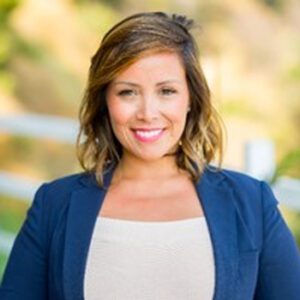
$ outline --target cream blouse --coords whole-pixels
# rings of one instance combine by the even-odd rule
[[[215,267],[212,246],[205,217],[187,219],[171,221],[160,221],[148,222],[98,217],[93,233],[87,260],[84,282],[84,290],[85,300],[105,299],[124,300],[145,300],[150,299],[169,300],[209,300],[213,299],[215,280]]]

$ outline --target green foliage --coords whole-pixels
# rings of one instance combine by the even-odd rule
[[[14,198],[2,195],[0,195],[0,227],[1,229],[16,235],[20,228],[25,218],[26,213],[29,204],[23,201],[19,201]],[[0,282],[2,277],[6,263],[8,258],[7,254],[0,251]]]
[[[16,234],[18,231],[25,217],[26,212],[28,208],[28,203],[24,202],[26,201],[21,201],[14,198],[2,195],[0,195],[0,228],[9,232]]]
[[[70,145],[59,144],[52,141],[42,140],[38,140],[17,136],[11,136],[4,140],[4,142],[0,143],[0,157],[5,157],[5,160],[0,160],[0,169],[9,170],[11,169],[12,162],[17,162],[18,166],[23,169],[25,173],[27,169],[35,170],[34,173],[39,175],[41,178],[48,179],[54,178],[64,174],[70,173],[77,169],[78,163],[76,158],[74,146]]]
[[[82,3],[77,6],[78,13],[78,18],[82,21],[83,25],[96,32],[99,34],[104,34],[108,30],[109,30],[112,25],[119,21],[119,13],[115,10],[105,3],[92,2],[88,4],[87,1],[82,1]]]
[[[300,178],[300,148],[299,148],[290,152],[284,156],[278,164],[277,167],[274,177],[272,181],[274,182],[278,177],[283,175],[288,176],[290,176],[296,178]]]
[[[287,222],[288,226],[291,230],[293,235],[294,236],[299,249],[300,249],[300,212],[298,211],[291,210],[285,207],[280,207],[281,212],[284,217],[285,221]]]
[[[12,94],[15,86],[15,79],[13,75],[9,69],[11,59],[19,54],[21,54],[34,60],[40,57],[42,53],[38,47],[31,43],[27,42],[18,35],[11,27],[4,23],[0,21],[0,70],[0,87],[7,92]]]
[[[3,276],[5,265],[6,267],[7,260],[8,258],[6,254],[0,252],[0,283],[1,281]]]
[[[0,29],[0,66],[3,66],[12,51],[13,45],[12,37],[10,33],[6,28],[7,27],[3,26]]]
[[[102,4],[108,5],[114,8],[115,9],[120,9],[124,3],[124,0],[76,0],[73,2],[80,4],[86,4],[90,5],[99,4],[101,3]]]
[[[300,61],[299,63],[294,65],[288,69],[287,74],[287,80],[289,80],[293,82],[297,81],[300,82]]]
[[[12,33],[14,38],[13,40],[14,44],[15,52],[26,56],[32,59],[37,60],[41,58],[43,54],[44,51],[37,45],[36,45],[31,41],[27,41],[22,38],[17,34],[16,33]]]
[[[6,23],[8,18],[10,14],[21,2],[20,0],[0,0],[0,24],[2,24]]]
[[[290,152],[278,163],[276,171],[274,176],[271,182],[275,182],[278,177],[283,176],[289,176],[295,178],[300,178],[300,148],[294,150]],[[292,211],[285,208],[283,212],[286,218],[288,224],[295,237],[297,243],[300,249],[300,211]]]
[[[221,112],[222,115],[231,116],[237,116],[250,119],[254,118],[257,119],[260,117],[260,114],[255,107],[255,106],[251,105],[246,99],[238,98],[232,98],[225,100],[222,104],[220,108]]]
[[[285,3],[284,4],[284,0],[258,0],[258,2],[262,3],[267,6],[276,11],[280,11],[283,7]]]
[[[8,73],[9,72],[3,71],[1,69],[0,74],[0,86],[2,89],[8,93],[13,93],[14,85],[15,87],[15,82],[13,77],[12,74]]]

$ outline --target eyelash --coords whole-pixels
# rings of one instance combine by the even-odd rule
[[[178,92],[174,89],[170,88],[164,88],[162,89],[161,90],[162,94],[167,96],[170,95],[177,93]]]
[[[125,89],[118,92],[118,96],[125,97],[129,97],[135,95],[137,95],[137,92],[135,90],[129,89]],[[162,88],[160,91],[160,93],[164,96],[168,96],[176,93],[178,92],[174,89],[170,88]]]
[[[137,93],[133,90],[129,89],[125,89],[123,90],[122,90],[119,92],[118,93],[119,96],[133,96],[131,95],[135,94]]]

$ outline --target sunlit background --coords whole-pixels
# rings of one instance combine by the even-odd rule
[[[224,120],[227,130],[227,143],[224,163],[225,167],[246,172],[270,182],[281,203],[280,207],[300,246],[300,2],[296,0],[156,0],[149,1],[117,0],[98,1],[84,0],[0,0],[0,274],[1,278],[13,240],[23,221],[35,190],[40,183],[81,170],[76,159],[74,145],[77,129],[77,113],[84,90],[91,56],[96,50],[104,33],[114,24],[129,14],[144,11],[164,11],[185,14],[201,25],[194,33],[199,42],[202,65],[212,91],[214,103]]]

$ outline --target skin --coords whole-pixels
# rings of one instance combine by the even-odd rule
[[[123,147],[123,155],[114,173],[111,185],[107,193],[99,215],[125,219],[144,220],[170,220],[194,217],[202,215],[202,210],[192,182],[189,173],[178,168],[175,161],[175,155],[166,155],[174,152],[178,146],[179,141],[184,129],[190,103],[188,86],[183,65],[177,53],[154,53],[140,59],[118,75],[112,82],[108,88],[106,99],[111,124],[115,135]],[[133,129],[145,129],[164,128],[162,136],[153,142],[143,142],[136,138]],[[153,188],[159,186],[159,189]]]
[[[110,85],[107,94],[107,103],[110,119],[114,133],[122,145],[124,152],[122,159],[124,163],[128,161],[137,163],[143,165],[150,163],[160,164],[166,154],[170,153],[176,149],[184,128],[189,105],[189,94],[187,82],[185,76],[185,71],[177,54],[173,53],[157,53],[140,59],[116,77]],[[135,138],[132,129],[164,128],[164,132],[161,138],[154,142],[148,143],[142,142]]]

